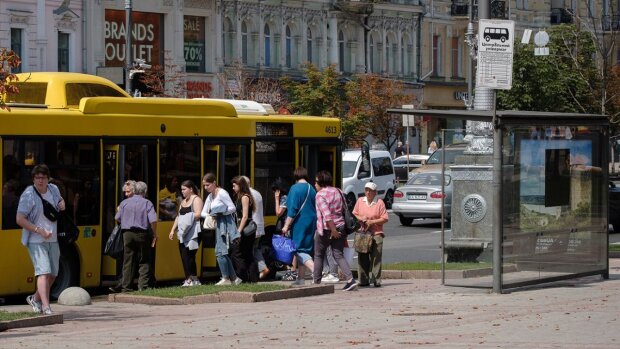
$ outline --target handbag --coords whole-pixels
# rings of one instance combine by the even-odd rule
[[[44,216],[50,220],[50,221],[54,222],[58,220],[59,212],[50,202],[44,199],[43,199],[41,195],[35,187],[33,185],[33,191],[38,195],[42,202]]]
[[[57,234],[58,242],[64,244],[72,244],[78,239],[80,232],[79,228],[76,225],[66,212],[62,211],[59,214],[57,224]]]
[[[251,236],[255,234],[257,230],[257,226],[255,222],[252,220],[250,220],[245,226],[242,231],[244,237],[245,236]]]
[[[273,253],[273,258],[285,264],[291,264],[296,250],[294,242],[289,238],[279,235],[273,235],[272,239]]]
[[[373,237],[371,233],[363,231],[359,231],[355,233],[353,245],[356,252],[361,253],[369,253],[371,247],[373,242]]]
[[[210,214],[211,201],[209,201],[209,207],[208,205],[207,215],[204,220],[203,225],[203,229],[208,230],[212,230],[216,229],[217,222],[216,218],[210,215],[209,212]]]
[[[347,207],[346,201],[342,191],[339,190],[342,200],[342,213],[344,220],[344,225],[343,234],[347,235],[351,234],[359,230],[361,226],[358,220]]]
[[[104,248],[104,255],[107,255],[113,258],[117,259],[123,256],[124,250],[123,236],[119,223],[114,228],[107,241]]]

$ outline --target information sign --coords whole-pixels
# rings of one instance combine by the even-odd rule
[[[512,85],[512,74],[514,39],[514,21],[508,20],[484,20],[479,20],[477,77],[476,84],[479,87],[484,87],[494,89],[511,89]]]

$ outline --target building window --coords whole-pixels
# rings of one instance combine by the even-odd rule
[[[308,28],[307,33],[307,61],[311,63],[312,63],[313,56],[312,52],[313,48],[312,39],[312,32],[310,28]]]
[[[58,32],[58,72],[69,72],[69,40],[70,34],[61,32]]]
[[[264,42],[264,55],[265,59],[264,64],[265,66],[270,67],[271,65],[271,40],[270,29],[268,24],[265,24],[264,31],[264,35],[265,39]]]
[[[370,35],[369,42],[369,64],[368,71],[372,73],[376,73],[375,61],[376,63],[376,56],[375,58],[376,52],[376,48],[374,43],[374,39],[372,35]]]
[[[292,66],[292,40],[290,27],[287,24],[286,28],[285,47],[286,63],[286,67],[291,68]]]
[[[442,65],[441,58],[441,44],[440,37],[436,35],[434,36],[433,37],[433,75],[436,76],[441,76],[441,63]]]
[[[242,52],[242,61],[245,66],[248,62],[248,34],[247,25],[244,21],[241,26]]]
[[[228,65],[232,63],[233,51],[233,44],[234,32],[233,28],[232,23],[229,18],[226,18],[223,23],[223,29],[222,33],[223,37],[222,40],[222,44],[223,60],[225,65]]]
[[[23,39],[22,34],[23,36],[23,29],[15,28],[11,28],[11,50],[15,52],[20,58],[23,63],[23,48],[22,43]],[[12,73],[22,73],[22,64],[16,68],[12,68]]]
[[[451,49],[452,57],[452,77],[462,77],[462,64],[461,66],[462,58],[462,49],[460,43],[460,38],[456,37],[452,37],[452,45]]]

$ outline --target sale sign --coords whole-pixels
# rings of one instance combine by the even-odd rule
[[[156,65],[161,65],[163,44],[162,21],[162,15],[156,13],[136,12],[132,12],[132,27],[131,31],[132,45],[132,63],[138,59],[143,59],[147,64]],[[104,30],[105,44],[105,57],[107,67],[118,67],[125,66],[126,56],[126,47],[127,31],[125,19],[125,11],[106,9],[105,16]]]

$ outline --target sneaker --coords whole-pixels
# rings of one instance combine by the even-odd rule
[[[236,286],[241,284],[244,281],[241,278],[237,277],[232,283]]]
[[[42,309],[42,314],[47,315],[53,315],[53,313],[50,307],[49,307]]]
[[[192,281],[191,282],[191,286],[198,286],[202,285],[200,281],[197,279]]]
[[[288,272],[282,277],[282,281],[293,281],[297,280],[298,275],[296,271],[294,272]]]
[[[374,287],[381,287],[381,280],[376,280],[374,283]]]
[[[292,284],[292,286],[304,286],[305,284],[305,280],[301,278],[297,278],[297,280],[295,280]]]
[[[186,279],[182,285],[180,286],[183,287],[187,287],[192,286],[192,280],[190,279]]]
[[[35,301],[33,295],[30,295],[26,297],[26,299],[27,303],[32,306],[33,310],[33,312],[37,313],[41,313],[42,311],[42,306],[40,302]]]
[[[232,285],[232,282],[227,278],[222,278],[219,282],[215,284],[217,286]]]
[[[356,289],[357,287],[357,283],[355,279],[353,279],[345,285],[342,290],[345,291],[351,291]]]
[[[336,283],[340,281],[338,277],[331,274],[328,274],[322,278],[321,281],[321,282],[330,283]]]

